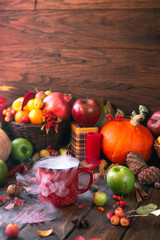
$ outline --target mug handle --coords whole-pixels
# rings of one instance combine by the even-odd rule
[[[81,194],[89,190],[90,189],[93,182],[93,175],[92,170],[91,170],[88,168],[78,168],[78,174],[83,173],[87,173],[85,172],[89,173],[90,177],[90,181],[89,182],[85,187],[80,189],[78,187],[78,194]]]

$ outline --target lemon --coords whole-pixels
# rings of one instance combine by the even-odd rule
[[[22,100],[23,102],[24,97],[21,97],[17,98],[17,99],[13,101],[11,108],[17,111],[20,111]],[[27,110],[27,106],[26,105],[23,109],[23,110]]]
[[[0,185],[2,185],[5,181],[7,177],[8,173],[8,168],[6,164],[3,160],[0,160]]]

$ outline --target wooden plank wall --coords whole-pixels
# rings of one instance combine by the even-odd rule
[[[140,103],[147,106],[153,112],[160,109],[159,101],[160,99],[160,0],[154,0],[69,0],[2,0],[0,3],[0,87],[5,86],[13,87],[8,90],[0,88],[0,96],[6,96],[9,104],[16,98],[36,88],[40,90],[46,90],[50,88],[54,91],[59,91],[72,94],[74,98],[91,97],[97,96],[104,98],[104,101],[110,100],[113,105],[120,108],[129,114],[133,109],[137,110]]]

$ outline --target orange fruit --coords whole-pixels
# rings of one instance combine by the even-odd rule
[[[35,108],[34,105],[35,97],[34,99],[30,99],[27,104],[27,107],[29,111],[31,111]]]
[[[29,114],[29,118],[31,123],[34,124],[42,124],[43,122],[44,116],[43,115],[43,111],[40,109],[33,109]]]
[[[24,110],[22,111],[18,111],[15,115],[15,121],[18,122],[22,122],[22,117],[24,116],[28,116],[29,115],[29,111],[28,110]]]
[[[20,111],[20,107],[22,102],[24,98],[25,97],[19,97],[21,98],[17,98],[12,104],[11,108],[17,111]],[[26,106],[22,109],[27,110],[27,106]]]

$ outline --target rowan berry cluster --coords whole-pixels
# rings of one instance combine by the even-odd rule
[[[99,211],[104,212],[105,208],[104,210],[104,207],[99,206],[98,209]]]
[[[125,207],[126,206],[126,202],[123,201],[121,196],[114,195],[111,197],[115,200],[117,200],[116,205],[120,205],[120,207]]]
[[[109,121],[114,119],[116,121],[120,121],[118,120],[124,117],[124,114],[121,112],[120,114],[116,114],[114,117],[110,112],[107,116],[107,120],[109,120]]]
[[[20,202],[18,198],[19,197],[16,197],[14,198],[15,202],[14,203],[18,205],[24,206],[26,204],[24,202]]]
[[[57,150],[56,152],[53,148],[52,150],[50,144],[49,146],[48,144],[47,149],[50,153],[51,156],[58,156],[59,154]]]
[[[5,202],[11,199],[10,197],[0,197],[0,201],[3,202]]]
[[[52,111],[46,112],[48,111],[43,111],[43,115],[45,120],[46,126],[46,128],[54,127],[54,129],[57,129],[57,125],[58,123],[57,118],[58,117],[51,112]]]

